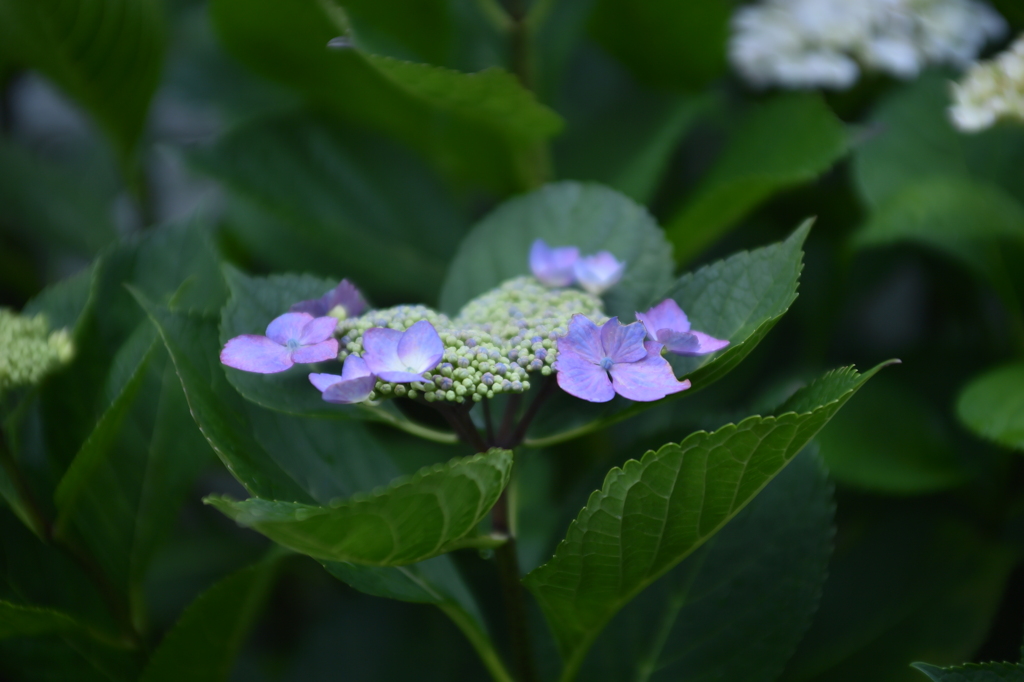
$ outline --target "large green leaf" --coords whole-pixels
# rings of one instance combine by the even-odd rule
[[[792,459],[881,365],[862,375],[850,368],[833,371],[799,392],[783,405],[778,416],[752,417],[710,433],[701,431],[690,435],[679,444],[671,443],[610,471],[601,490],[593,493],[550,561],[530,573],[524,581],[537,598],[554,633],[565,662],[564,680],[573,679],[596,636],[623,606],[722,528]]]
[[[239,502],[226,497],[209,497],[205,500],[242,525],[251,527],[282,545],[321,560],[340,561],[377,566],[398,566],[418,562],[456,548],[490,510],[507,484],[511,469],[511,452],[495,449],[487,453],[426,468],[408,479],[394,483],[384,490],[343,501],[339,500],[325,507],[255,498]]]
[[[968,660],[989,633],[993,619],[1003,597],[1006,579],[1015,561],[1013,554],[949,514],[947,502],[926,506],[873,499],[841,526],[817,616],[780,679],[784,682],[861,682],[865,680],[885,680],[889,682],[921,682],[921,675],[909,667],[913,661],[928,660],[944,666]]]
[[[276,567],[276,557],[272,557],[236,572],[223,579],[201,595],[188,607],[154,652],[140,678],[140,682],[177,682],[181,680],[194,680],[198,682],[221,682],[229,678],[237,654],[254,623],[270,588]]]
[[[680,277],[674,285],[662,291],[663,296],[675,299],[691,320],[693,328],[730,341],[730,345],[723,351],[710,356],[691,358],[669,356],[677,375],[691,379],[692,388],[678,396],[684,397],[713,383],[739,364],[757,345],[783,316],[796,298],[803,257],[802,247],[812,224],[808,220],[784,241],[748,252],[742,252]],[[540,415],[531,430],[528,444],[539,446],[563,441],[619,421],[649,408],[650,404],[616,400],[606,405],[595,405],[557,395],[550,408]]]
[[[900,242],[913,242],[935,249],[965,262],[984,276],[992,276],[993,263],[998,262],[996,250],[1000,242],[1006,240],[1024,243],[1024,207],[999,187],[963,178],[934,177],[906,183],[887,197],[853,236],[851,242],[857,248],[885,246]]]
[[[669,0],[651,0],[639,3],[626,0],[598,0],[591,17],[590,30],[596,40],[631,69],[638,79],[658,86],[679,89],[700,89],[726,70],[725,48],[728,41],[728,24],[732,11],[732,5],[724,0],[708,0],[692,3]]]
[[[271,239],[250,229],[245,221],[239,221],[233,230],[271,265],[280,265],[277,242],[285,244],[287,249],[299,248],[309,254],[302,268],[351,278],[373,294],[386,297],[416,296],[418,300],[433,300],[441,282],[447,262],[466,228],[466,220],[460,215],[449,192],[414,155],[385,139],[364,133],[354,134],[321,116],[299,113],[255,120],[231,132],[210,147],[193,153],[190,158],[200,169],[216,177],[245,200],[282,221]],[[383,240],[389,245],[385,255],[378,249]]]
[[[809,625],[821,595],[834,536],[832,491],[822,467],[807,448],[744,509],[711,540],[642,593],[616,616],[595,643],[579,675],[585,680],[692,681],[768,682],[777,676]]]
[[[510,74],[496,68],[470,74],[421,63],[403,61],[364,50],[358,34],[358,21],[352,33],[340,8],[333,3],[302,0],[285,5],[271,0],[216,0],[210,5],[214,26],[228,49],[251,69],[299,91],[305,98],[327,107],[349,121],[393,136],[433,158],[439,167],[462,179],[501,188],[533,185],[545,170],[536,145],[558,131],[562,123],[558,116],[539,103]],[[346,33],[354,46],[344,49],[327,49],[327,42]]]
[[[777,97],[756,108],[747,115],[710,172],[680,210],[666,225],[667,236],[674,245],[676,261],[686,262],[730,228],[765,199],[782,190],[812,181],[843,157],[849,147],[849,137],[843,125],[817,95],[791,95]]]
[[[1024,450],[1024,363],[1015,363],[991,370],[976,378],[961,392],[957,404],[957,412],[960,420],[978,435],[1017,450]]]
[[[939,413],[915,391],[904,385],[883,377],[864,389],[864,395],[839,414],[818,436],[821,453],[833,477],[842,483],[866,490],[889,494],[923,494],[955,487],[969,481],[970,474],[959,457]]]
[[[977,664],[968,663],[962,666],[942,667],[921,663],[915,663],[913,667],[926,675],[934,682],[1021,682],[1024,678],[1024,664],[1004,662],[989,662]]]
[[[81,626],[71,617],[66,614],[50,609],[20,605],[0,600],[0,639],[15,636],[31,636],[43,634],[80,630]]]
[[[671,251],[655,221],[646,210],[627,197],[600,185],[566,181],[548,185],[534,192],[506,202],[474,226],[462,243],[451,263],[441,295],[441,309],[454,315],[468,301],[510,278],[529,273],[528,252],[534,240],[541,237],[553,246],[576,245],[585,255],[606,249],[627,264],[621,281],[604,296],[609,314],[626,316],[643,309],[670,285],[672,269]]]
[[[28,68],[39,70],[91,114],[99,126],[112,140],[122,162],[127,162],[144,127],[150,100],[158,83],[163,59],[164,35],[162,8],[157,0],[3,0],[0,4],[0,52],[12,61]]]

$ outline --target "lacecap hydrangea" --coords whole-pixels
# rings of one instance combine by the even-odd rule
[[[72,359],[74,352],[72,341],[66,330],[51,331],[45,317],[41,315],[31,316],[21,315],[8,309],[0,308],[0,393],[15,387],[39,383],[46,375]]]
[[[314,372],[308,378],[327,402],[346,404],[402,397],[438,404],[471,404],[503,394],[523,394],[537,381],[552,377],[565,392],[591,402],[605,402],[617,394],[636,401],[656,400],[689,387],[689,381],[678,381],[662,352],[699,355],[722,349],[729,343],[690,329],[689,321],[676,302],[668,298],[626,325],[605,313],[600,294],[617,284],[627,265],[608,252],[582,256],[575,246],[550,247],[538,239],[529,253],[531,275],[512,278],[469,302],[454,318],[422,305],[401,305],[383,309],[368,309],[361,293],[345,280],[318,300],[300,302],[269,324],[265,335],[245,335],[229,340],[220,354],[223,364],[249,372],[274,373],[298,364],[342,360],[342,373]]]
[[[960,130],[966,132],[976,132],[990,127],[1000,120],[1011,120],[1024,124],[1024,36],[1020,36],[1010,48],[990,60],[975,64],[960,81],[952,85],[953,104],[949,112],[951,121]]]

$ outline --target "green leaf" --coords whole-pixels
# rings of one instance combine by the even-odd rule
[[[849,149],[849,137],[844,127],[818,95],[790,94],[777,97],[757,107],[746,116],[711,170],[682,208],[666,225],[667,236],[674,245],[676,260],[681,263],[690,260],[767,198],[785,189],[812,181],[843,157]]]
[[[197,598],[185,611],[154,652],[140,678],[140,682],[178,682],[182,680],[194,680],[198,682],[218,682],[228,680],[236,657],[254,623],[270,589],[277,564],[276,557],[272,557],[236,572],[220,581]]]
[[[1015,363],[991,370],[974,379],[961,391],[957,404],[957,413],[961,421],[978,435],[1013,449],[1024,450],[1024,363]]]
[[[494,504],[508,482],[512,460],[511,452],[494,449],[487,453],[423,469],[409,479],[392,483],[387,489],[323,507],[255,498],[243,501],[213,496],[204,500],[242,525],[253,528],[281,545],[321,560],[340,561],[377,566],[401,566],[436,556],[461,545],[460,541],[473,530]]]
[[[90,113],[100,127],[112,141],[125,168],[144,127],[150,100],[158,83],[162,66],[165,35],[161,5],[155,0],[1,0],[0,5],[0,49],[13,62],[41,72]]]
[[[962,666],[940,667],[922,663],[914,663],[912,667],[923,673],[935,682],[1021,682],[1024,678],[1024,664],[1004,662],[989,662],[987,663],[969,663]]]
[[[935,177],[905,184],[879,205],[866,222],[850,239],[855,248],[886,246],[901,242],[913,242],[935,249],[966,263],[984,276],[990,276],[1000,240],[1011,240],[1024,244],[1024,207],[1000,188],[964,178]]]
[[[189,155],[194,165],[218,179],[247,202],[282,221],[269,239],[240,221],[233,230],[272,265],[282,265],[277,242],[289,249],[299,248],[310,254],[302,264],[304,272],[312,268],[327,274],[349,277],[374,295],[387,297],[414,296],[421,301],[435,298],[448,261],[467,225],[449,193],[416,156],[385,139],[344,129],[322,116],[297,113],[254,120],[222,137],[212,146]],[[385,240],[389,247],[384,255],[378,247]]]
[[[725,71],[731,4],[724,0],[708,0],[696,3],[656,0],[639,3],[620,0],[598,0],[591,17],[590,32],[600,44],[630,68],[639,80],[661,87],[693,90],[702,88]]]
[[[823,457],[833,477],[844,484],[871,491],[887,494],[924,494],[952,488],[964,484],[971,477],[959,457],[945,428],[940,414],[916,392],[901,384],[883,377],[864,389],[864,395],[841,413],[816,438]]]
[[[990,632],[991,622],[1002,600],[1006,579],[1016,560],[1012,554],[951,515],[946,504],[913,507],[875,498],[853,513],[841,530],[817,615],[779,682],[862,682],[870,679],[891,682],[921,682],[921,675],[909,667],[913,661],[930,660],[947,666],[969,659]]]
[[[800,409],[766,417],[753,416],[709,434],[702,431],[691,434],[679,444],[671,443],[610,471],[601,490],[593,493],[549,562],[530,573],[524,581],[537,598],[554,633],[566,665],[562,680],[572,680],[596,636],[623,606],[722,528],[799,452],[857,390],[884,365],[880,365],[862,375],[850,368],[838,369],[797,393],[782,409]]]
[[[50,609],[19,605],[4,601],[0,601],[0,639],[16,636],[31,636],[80,630],[81,626],[72,618],[66,614]]]
[[[80,175],[73,175],[63,168],[37,157],[13,142],[0,139],[0,224],[23,239],[45,245],[50,250],[64,250],[90,257],[116,239],[111,207],[114,196],[103,196]]]
[[[683,375],[692,382],[692,388],[678,395],[684,398],[716,381],[737,366],[757,345],[783,316],[796,298],[803,257],[802,247],[812,223],[807,220],[785,241],[748,252],[742,252],[682,276],[655,301],[668,297],[675,299],[688,316],[693,328],[730,341],[726,349],[713,355],[690,358],[667,355],[678,377]],[[550,408],[539,416],[530,433],[529,445],[538,447],[563,441],[623,420],[649,408],[650,404],[616,400],[606,405],[594,405],[557,397]]]
[[[832,488],[816,457],[807,448],[709,542],[648,588],[616,615],[595,643],[581,671],[581,680],[728,680],[732,682],[762,682],[776,678],[810,623],[821,596],[834,537]]]
[[[656,295],[669,287],[672,270],[671,251],[655,221],[645,209],[614,190],[594,184],[566,181],[548,185],[532,193],[507,201],[474,226],[462,243],[450,265],[441,295],[441,310],[454,314],[468,301],[510,278],[529,273],[528,251],[536,238],[544,238],[551,246],[576,245],[585,255],[606,249],[627,264],[622,280],[605,295],[605,305],[610,314],[628,316],[650,304]]]
[[[23,309],[24,314],[44,314],[52,328],[57,329],[66,328],[77,339],[82,321],[91,311],[96,299],[96,292],[103,259],[98,259],[82,271],[65,279],[50,285],[27,303]]]
[[[296,90],[313,103],[330,109],[348,122],[393,136],[431,158],[439,168],[462,180],[502,189],[529,186],[543,173],[543,159],[537,158],[537,144],[560,130],[560,117],[539,103],[511,75],[496,68],[469,74],[430,65],[404,61],[364,51],[358,34],[350,34],[344,14],[334,3],[302,0],[284,5],[273,0],[214,0],[210,9],[214,26],[228,50],[254,71]],[[354,40],[354,48],[327,49],[327,42],[344,33]]]

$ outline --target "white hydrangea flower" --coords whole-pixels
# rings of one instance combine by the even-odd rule
[[[1024,122],[1024,34],[1010,48],[992,60],[975,64],[961,81],[952,85],[954,103],[949,111],[952,122],[959,129],[965,132],[976,132],[989,127],[1000,119],[1014,119]]]
[[[757,4],[741,7],[733,16],[730,58],[737,71],[752,85],[764,87],[776,85],[791,88],[817,88],[847,89],[855,83],[862,69],[886,73],[899,78],[913,78],[928,64],[948,64],[965,69],[988,41],[1001,37],[1008,30],[1005,20],[987,5],[974,0],[763,0]]]

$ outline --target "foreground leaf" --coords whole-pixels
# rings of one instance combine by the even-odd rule
[[[160,4],[154,0],[73,0],[67,3],[56,0],[3,0],[0,5],[0,52],[19,65],[40,71],[88,111],[113,142],[123,163],[127,160],[143,130],[150,100],[158,84],[163,57],[164,29]]]
[[[659,577],[671,569],[730,520],[798,453],[844,404],[883,364],[862,375],[850,368],[838,369],[798,392],[781,407],[779,416],[752,417],[710,433],[696,431],[679,444],[668,444],[609,472],[601,490],[593,493],[551,559],[525,577],[525,583],[536,596],[555,635],[565,662],[564,681],[574,678],[592,642],[616,612]]]
[[[276,567],[278,555],[236,572],[220,581],[197,598],[185,611],[154,652],[140,678],[140,682],[178,682],[182,680],[193,680],[197,682],[219,682],[229,679],[235,658],[253,625],[270,588]]]
[[[487,453],[424,469],[407,480],[395,483],[382,491],[323,507],[255,498],[237,502],[226,497],[207,497],[206,501],[240,524],[255,529],[281,545],[321,560],[341,561],[378,566],[398,566],[428,559],[460,546],[459,541],[473,530],[495,503],[508,482],[512,460],[511,452],[495,449]]]
[[[913,667],[926,675],[934,682],[1019,682],[1024,681],[1024,664],[1003,662],[976,663],[969,663],[962,666],[940,667],[922,663],[914,663]]]
[[[15,636],[33,636],[43,634],[80,630],[81,626],[72,618],[66,614],[54,610],[15,604],[0,600],[0,639]]]
[[[776,678],[810,624],[821,595],[834,537],[832,487],[811,448],[807,448],[710,541],[641,593],[612,619],[589,653],[580,674],[580,679],[617,681],[724,680],[731,682],[769,682]]]
[[[626,263],[626,269],[620,282],[605,294],[606,309],[612,315],[628,316],[650,304],[655,296],[670,286],[672,270],[671,250],[657,224],[646,209],[614,190],[595,184],[566,181],[548,185],[532,193],[507,201],[475,225],[463,241],[449,267],[448,275],[441,293],[441,310],[454,315],[468,301],[513,277],[530,274],[528,255],[533,241],[541,237],[553,246],[576,245],[584,255],[607,250]]]
[[[1016,363],[992,370],[973,380],[961,393],[957,403],[957,413],[961,421],[978,435],[1013,449],[1024,450],[1024,363]]]
[[[784,95],[776,98],[752,111],[732,138],[712,169],[683,207],[666,225],[666,234],[674,246],[676,260],[683,264],[720,236],[765,199],[782,190],[811,181],[827,170],[845,154],[849,146],[848,134],[843,126],[818,95]]]

